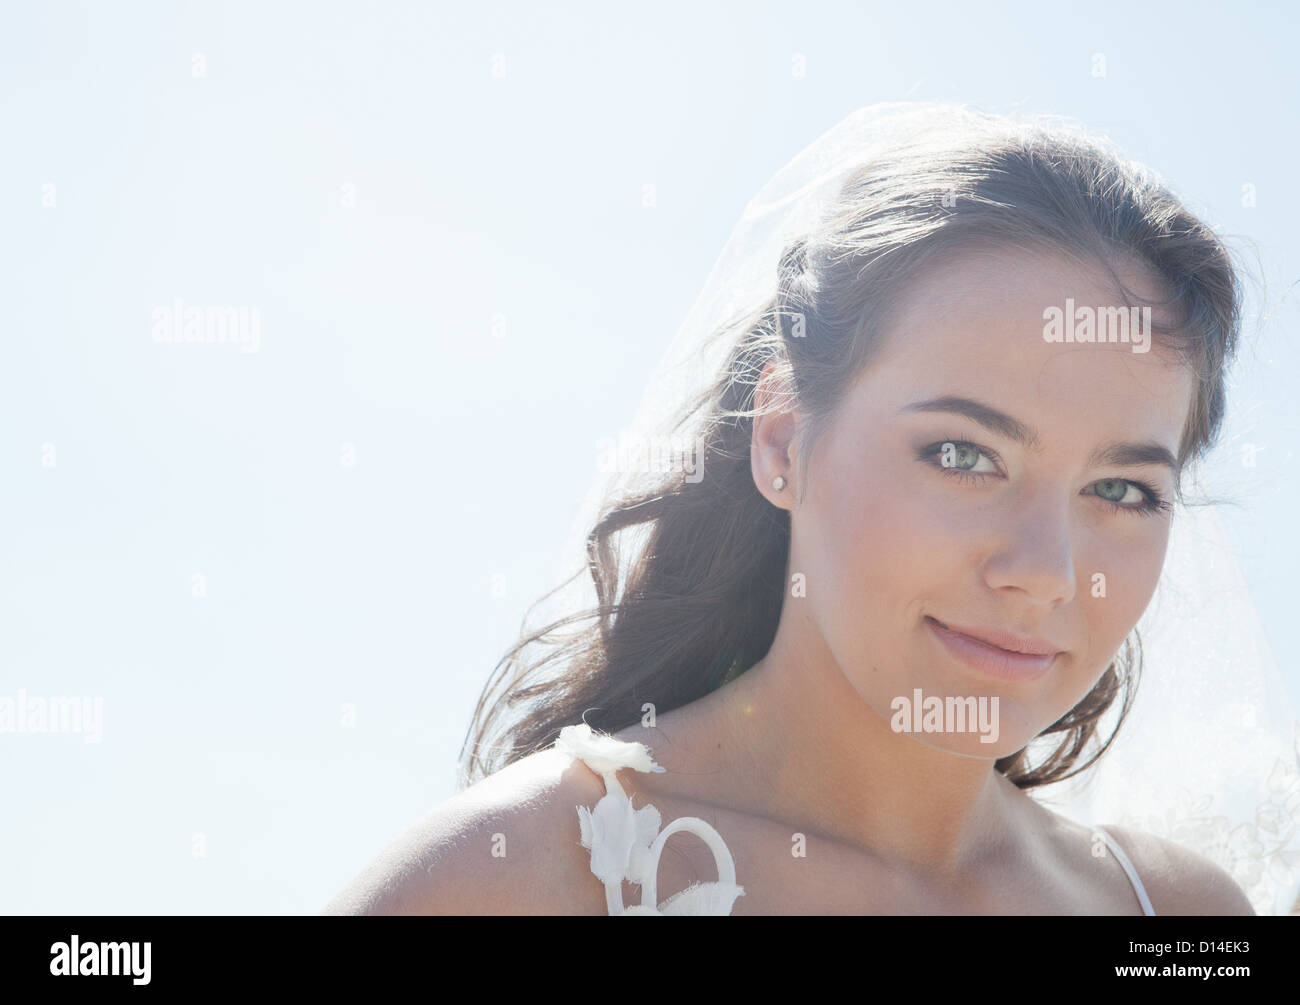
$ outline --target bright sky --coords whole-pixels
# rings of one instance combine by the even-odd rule
[[[102,698],[102,734],[0,734],[0,911],[7,913],[315,913],[390,840],[454,791],[454,764],[481,685],[566,557],[558,553],[596,468],[596,442],[629,422],[645,378],[681,322],[746,200],[803,146],[861,105],[904,98],[967,101],[993,111],[1043,111],[1075,116],[1163,174],[1216,227],[1243,240],[1267,287],[1248,306],[1268,323],[1249,325],[1224,441],[1242,511],[1229,517],[1247,578],[1293,693],[1300,693],[1294,608],[1296,462],[1297,278],[1297,21],[1289,5],[1150,3],[1038,4],[664,3],[622,10],[603,4],[310,3],[27,4],[9,11],[0,38],[0,271],[9,281],[0,307],[11,353],[0,371],[0,454],[6,466],[0,620],[0,697],[82,695]],[[154,311],[181,302],[258,309],[258,346],[157,344]],[[1240,466],[1242,443],[1258,447],[1254,469]]]

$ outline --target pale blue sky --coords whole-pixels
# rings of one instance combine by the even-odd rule
[[[1295,396],[1297,239],[1297,23],[1290,5],[860,3],[454,4],[311,3],[32,4],[7,9],[0,37],[0,264],[8,355],[0,373],[0,453],[5,463],[0,696],[98,695],[105,716],[98,744],[74,734],[0,734],[0,911],[47,913],[315,912],[393,837],[454,791],[454,764],[480,686],[565,557],[557,554],[597,465],[596,442],[629,422],[646,375],[676,331],[746,200],[803,146],[860,105],[908,97],[1075,116],[1163,174],[1214,226],[1248,241],[1267,285],[1269,323],[1249,326],[1224,443],[1259,445],[1256,467],[1231,479],[1243,504],[1231,527],[1277,657],[1297,693]],[[259,347],[154,343],[151,313],[181,297],[187,304],[258,307]],[[656,207],[642,207],[642,185],[655,185]]]

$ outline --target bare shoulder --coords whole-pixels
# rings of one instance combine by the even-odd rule
[[[581,846],[577,805],[592,806],[604,793],[604,782],[584,764],[553,748],[525,757],[438,805],[388,846],[322,910],[326,915],[421,915],[606,914],[604,888],[590,870],[589,852]]]
[[[1106,825],[1106,829],[1117,841],[1134,866],[1157,915],[1254,915],[1253,907],[1241,888],[1224,869],[1208,858],[1173,841],[1130,828]]]

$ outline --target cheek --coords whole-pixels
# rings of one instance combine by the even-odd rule
[[[804,528],[811,537],[800,549],[809,567],[809,593],[819,583],[826,592],[814,600],[827,640],[884,664],[901,665],[905,653],[891,651],[893,645],[906,646],[900,630],[919,617],[921,604],[943,593],[957,578],[969,547],[971,528],[954,519],[954,509],[935,494],[918,491],[918,480],[929,473],[916,471],[921,462],[873,451],[870,444],[860,443],[837,452],[809,482],[809,510],[796,519],[796,538]]]
[[[1151,528],[1144,526],[1130,528],[1122,524],[1109,535],[1095,534],[1085,541],[1076,554],[1077,590],[1074,603],[1081,626],[1080,667],[1099,675],[1136,625],[1150,601],[1162,570],[1168,539],[1168,523]],[[1143,518],[1115,518],[1138,520]]]
[[[838,530],[829,545],[827,555],[845,581],[842,586],[872,600],[871,613],[891,618],[897,628],[899,617],[917,613],[917,606],[949,590],[971,556],[973,543],[978,540],[981,517],[977,507],[956,508],[935,483],[944,476],[922,469],[922,462],[898,454],[871,459],[846,477],[837,477],[824,498],[825,512]]]

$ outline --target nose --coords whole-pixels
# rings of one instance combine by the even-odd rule
[[[1008,507],[997,545],[986,561],[984,571],[985,580],[990,587],[1001,592],[1012,591],[1022,594],[1024,599],[1046,608],[1067,604],[1075,597],[1076,584],[1070,507],[1067,500],[1052,492],[1044,490]]]

